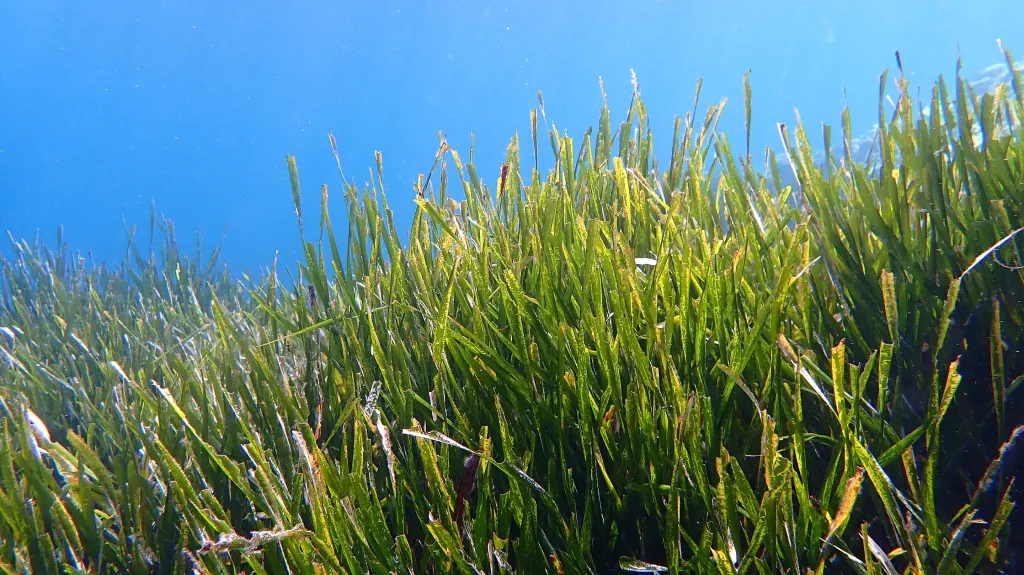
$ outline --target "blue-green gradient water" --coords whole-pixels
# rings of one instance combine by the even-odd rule
[[[670,141],[673,117],[691,111],[697,79],[705,80],[700,111],[723,97],[731,100],[722,126],[738,150],[743,138],[742,75],[752,69],[755,151],[777,143],[776,122],[794,123],[796,108],[819,146],[822,120],[838,128],[841,108],[849,102],[856,131],[867,132],[877,120],[879,74],[888,67],[894,77],[896,49],[912,82],[927,89],[940,73],[951,77],[959,54],[969,77],[1002,60],[997,40],[1024,57],[1024,9],[1018,0],[821,2],[806,0],[771,2],[594,1],[430,2],[301,1],[297,2],[65,2],[40,0],[0,4],[0,230],[52,244],[58,224],[65,227],[67,241],[101,261],[117,263],[128,244],[124,225],[138,224],[145,240],[151,202],[176,224],[179,238],[188,245],[200,231],[208,249],[223,239],[223,259],[235,272],[269,265],[277,251],[283,264],[292,265],[300,254],[284,156],[297,155],[308,210],[316,210],[319,184],[329,184],[336,225],[344,223],[340,180],[326,135],[336,135],[346,178],[367,181],[376,150],[383,152],[386,189],[398,223],[405,228],[412,214],[415,175],[429,171],[441,131],[465,157],[473,134],[480,176],[495,182],[508,141],[516,133],[529,142],[529,113],[543,90],[548,120],[576,138],[597,121],[601,98],[598,81],[603,77],[614,119],[623,118],[629,104],[633,69],[653,118],[659,151]]]

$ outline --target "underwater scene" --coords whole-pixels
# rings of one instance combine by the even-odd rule
[[[43,0],[0,5],[0,501],[0,575],[41,574],[544,574],[892,575],[1024,573],[1024,259],[1024,6],[1017,0],[834,3],[642,0],[405,3],[389,1],[71,3]]]

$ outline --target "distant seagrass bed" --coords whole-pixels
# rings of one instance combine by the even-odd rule
[[[370,183],[307,187],[291,155],[288,166],[304,260],[287,272],[272,261],[264,273],[237,281],[218,261],[176,243],[171,223],[153,214],[148,242],[133,242],[121,266],[91,267],[58,237],[54,246],[15,240],[0,269],[0,573],[392,574],[595,573],[997,573],[1021,566],[1020,437],[1024,430],[1024,99],[1019,68],[1007,50],[1004,75],[984,84],[949,78],[922,102],[913,99],[900,69],[882,79],[902,87],[888,116],[864,142],[854,138],[845,112],[830,155],[817,154],[800,124],[780,129],[782,144],[763,169],[715,129],[722,106],[677,120],[669,157],[655,161],[649,120],[638,89],[623,119],[603,107],[597,125],[580,140],[558,134],[541,109],[532,111],[530,141],[511,140],[502,166],[476,166],[442,140],[433,166],[418,179],[415,214],[407,237],[392,222],[380,154]],[[753,100],[749,76],[745,81],[747,143]],[[322,199],[319,213],[303,213],[302,196]],[[339,195],[347,212],[337,224],[328,211]],[[555,167],[543,174],[536,167],[550,149]]]

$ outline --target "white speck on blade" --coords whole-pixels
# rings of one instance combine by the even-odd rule
[[[31,428],[33,432],[39,439],[43,439],[47,444],[51,441],[49,432],[44,422],[30,409],[26,407],[25,410],[25,417],[28,424]]]

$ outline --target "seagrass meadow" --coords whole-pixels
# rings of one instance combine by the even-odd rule
[[[416,184],[415,211],[407,236],[395,228],[385,192],[382,157],[363,186],[343,178],[347,231],[331,225],[327,186],[320,187],[321,213],[303,212],[297,163],[287,158],[305,260],[287,274],[272,265],[258,275],[233,278],[215,256],[180,248],[170,222],[153,214],[147,241],[133,239],[122,264],[94,266],[65,246],[15,240],[0,264],[0,571],[7,573],[411,574],[448,573],[997,573],[1020,566],[1021,528],[1018,440],[1024,428],[1024,153],[1021,75],[990,93],[976,94],[959,75],[917,102],[899,71],[897,99],[880,98],[877,165],[827,151],[852,137],[848,112],[837,135],[824,127],[822,160],[816,160],[803,125],[781,126],[779,159],[769,150],[759,171],[750,152],[751,87],[745,78],[746,145],[740,154],[717,128],[724,102],[676,120],[667,164],[653,159],[653,134],[638,89],[621,123],[604,106],[596,129],[574,141],[535,109],[530,142],[511,139],[504,166],[482,169],[441,140],[434,165]],[[554,166],[543,174],[536,167],[550,145]]]

